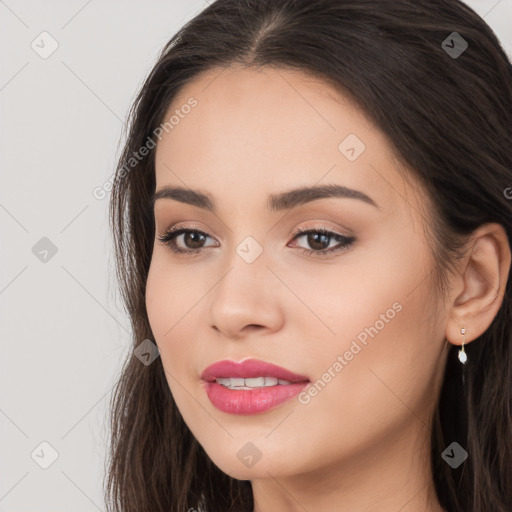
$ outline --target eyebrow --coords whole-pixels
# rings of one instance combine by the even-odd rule
[[[379,209],[379,207],[375,201],[362,192],[339,185],[332,184],[326,185],[300,188],[287,191],[282,193],[270,195],[267,202],[267,208],[271,211],[278,211],[290,209],[313,201],[325,198],[343,198],[358,199]],[[153,209],[157,200],[165,198],[174,200],[204,209],[213,212],[216,210],[214,199],[209,194],[189,189],[178,187],[164,186],[153,194],[150,201]]]

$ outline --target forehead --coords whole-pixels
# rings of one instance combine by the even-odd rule
[[[268,192],[328,182],[365,190],[381,204],[390,206],[406,193],[404,181],[397,170],[398,160],[388,139],[351,100],[324,81],[296,70],[232,66],[207,71],[182,88],[170,106],[164,121],[174,116],[173,128],[164,133],[156,149],[156,173],[157,187],[169,184],[207,190],[219,196],[226,190],[235,191],[238,198],[250,200],[259,191],[264,197]],[[192,101],[196,102],[193,108],[186,107]]]

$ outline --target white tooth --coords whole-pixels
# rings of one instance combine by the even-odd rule
[[[244,385],[244,379],[242,378],[217,378],[216,381],[219,384],[223,385],[227,387],[243,387]]]
[[[219,384],[232,389],[250,389],[264,387],[269,387],[277,385],[287,385],[292,383],[286,380],[280,379],[273,377],[256,377],[254,378],[217,378],[216,381]]]
[[[245,381],[245,385],[252,388],[261,387],[265,386],[265,378],[263,377],[258,377],[256,378],[246,378]]]

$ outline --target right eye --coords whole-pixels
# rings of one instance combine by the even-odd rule
[[[202,245],[207,238],[212,238],[206,233],[196,229],[190,229],[182,227],[173,227],[158,237],[158,240],[165,245],[172,251],[179,254],[188,254],[190,255],[199,253],[204,246]],[[184,246],[179,246],[178,242],[179,238]]]

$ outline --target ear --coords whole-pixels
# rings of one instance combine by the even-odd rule
[[[455,345],[462,345],[461,327],[466,329],[465,340],[466,344],[477,338],[485,332],[492,322],[502,304],[511,264],[511,250],[506,232],[501,224],[493,223],[480,226],[472,235],[468,243],[468,249],[453,280],[452,293],[450,297],[451,310],[449,312],[445,335],[448,341]]]

